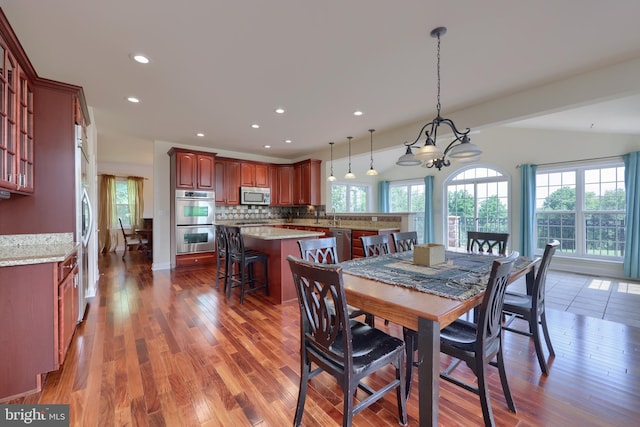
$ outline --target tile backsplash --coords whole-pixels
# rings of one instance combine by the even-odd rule
[[[300,220],[315,219],[318,215],[321,219],[332,218],[334,214],[326,211],[325,205],[317,206],[300,206],[282,207],[260,206],[248,205],[226,206],[216,206],[216,221],[251,220],[274,220],[285,219]],[[374,216],[378,222],[400,222],[402,217],[394,215],[375,213],[368,214],[364,213],[336,213],[336,217],[339,217],[343,221],[371,221]]]

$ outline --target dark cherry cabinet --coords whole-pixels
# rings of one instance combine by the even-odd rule
[[[214,170],[215,166],[215,154],[211,153],[195,152],[173,148],[168,152],[172,159],[172,171],[175,175],[175,189],[181,189],[204,190],[213,191],[215,187],[215,174]]]
[[[235,160],[218,158],[220,159],[216,159],[215,174],[215,199],[217,204],[232,205],[238,205],[240,201],[241,166],[241,162]]]
[[[362,244],[360,237],[363,236],[379,235],[390,234],[393,232],[399,231],[399,229],[378,231],[380,230],[358,230],[354,229],[352,232],[352,258],[360,258],[364,257],[364,252]],[[391,249],[393,248],[393,244],[390,236],[390,240],[389,244]]]
[[[31,78],[26,74],[9,47],[8,43],[0,35],[0,188],[24,194],[34,193],[34,152],[33,125],[34,121],[33,86]]]
[[[310,159],[305,161],[294,164],[294,204],[301,205],[320,205],[321,199],[321,189],[320,185],[321,171],[321,160]]]
[[[290,205],[294,205],[294,166],[285,165],[278,168],[278,205],[284,205],[282,206]]]

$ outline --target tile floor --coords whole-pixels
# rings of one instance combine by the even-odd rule
[[[612,321],[633,326],[640,327],[640,282],[626,280],[592,276],[549,270],[547,274],[546,292],[547,298],[546,305],[547,309],[554,309]],[[524,291],[524,278],[513,284],[520,291]]]

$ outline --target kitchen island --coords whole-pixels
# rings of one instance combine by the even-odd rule
[[[304,239],[313,239],[324,236],[325,232],[298,230],[270,227],[242,227],[242,233],[246,249],[260,250],[268,255],[269,297],[276,305],[297,298],[292,275],[286,258],[289,254],[300,258],[299,247],[297,241]]]

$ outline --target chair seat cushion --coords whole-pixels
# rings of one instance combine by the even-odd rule
[[[460,319],[458,319],[443,329],[440,333],[441,346],[450,346],[455,347],[461,350],[471,352],[475,351],[476,337],[476,324]]]
[[[513,293],[505,292],[505,298],[503,307],[503,311],[512,312],[514,311],[519,312],[523,310],[530,310],[532,307],[532,297],[525,294]]]
[[[350,321],[352,334],[353,360],[354,372],[360,372],[366,370],[373,362],[377,362],[393,353],[396,350],[404,352],[404,341],[363,323],[353,320]],[[342,339],[338,337],[331,349],[342,354]]]

